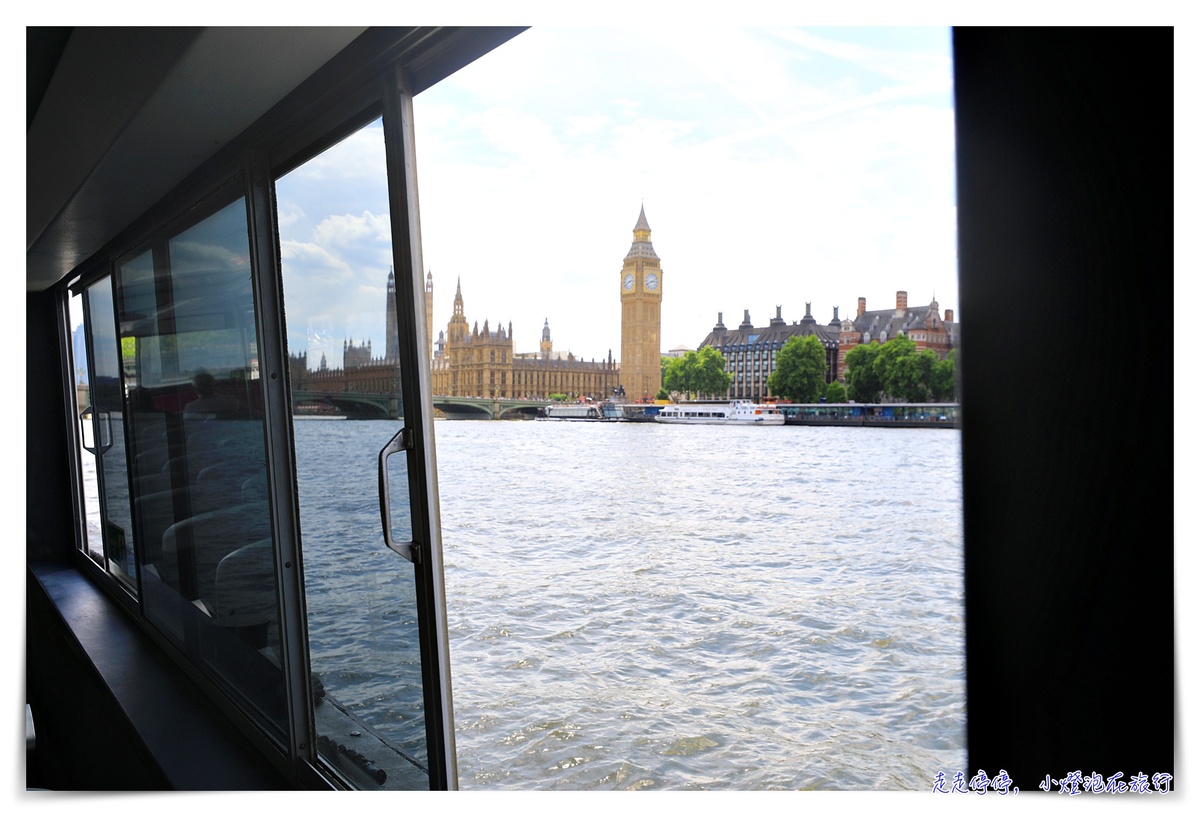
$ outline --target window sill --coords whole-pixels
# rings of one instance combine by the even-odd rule
[[[79,735],[68,714],[84,706],[88,715],[103,717],[102,731],[131,735],[145,752],[130,752],[130,768],[149,757],[159,775],[131,773],[131,780],[160,778],[170,790],[272,790],[290,787],[281,774],[258,752],[209,698],[144,634],[120,607],[74,568],[59,564],[31,564],[27,614],[31,633],[35,626],[57,629],[73,655],[45,657],[45,661],[63,660],[85,671],[91,669],[99,679],[99,687],[80,682],[81,696],[92,695],[92,701],[64,700],[60,690],[50,689],[39,669],[43,656],[37,655],[38,649],[54,650],[60,640],[28,638],[27,647],[29,695],[37,722],[37,741],[59,754],[60,766],[78,771],[78,764],[69,761],[89,743],[104,742],[104,735]],[[124,761],[120,757],[95,758],[95,764],[121,770]],[[39,617],[34,611],[47,609],[44,602],[56,613]],[[111,782],[118,788],[126,788],[119,776]],[[95,788],[84,778],[78,788]],[[94,716],[83,729],[96,728]],[[40,588],[44,601],[33,598]],[[70,689],[74,679],[63,682]]]

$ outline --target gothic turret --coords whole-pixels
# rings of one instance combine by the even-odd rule
[[[458,343],[466,339],[469,333],[469,326],[464,312],[461,288],[461,279],[459,279],[453,305],[453,312],[447,330],[447,340],[451,343]]]
[[[396,286],[394,270],[389,268],[386,293],[387,300],[386,305],[386,333],[385,360],[390,363],[398,362],[400,357],[399,350],[398,325],[396,314]]]
[[[634,239],[626,258],[649,258],[658,259],[650,240],[651,230],[646,218],[643,204],[641,208],[638,220],[633,230]]]

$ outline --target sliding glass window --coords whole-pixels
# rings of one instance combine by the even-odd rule
[[[264,434],[246,205],[241,197],[215,205],[204,218],[118,262],[117,271],[125,435],[129,441],[134,530],[140,546],[142,602],[145,616],[215,682],[281,741],[287,731],[279,651],[278,600],[266,479]]]

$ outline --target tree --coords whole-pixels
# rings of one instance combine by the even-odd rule
[[[846,353],[844,360],[847,369],[846,378],[848,398],[857,402],[870,403],[877,403],[883,390],[881,379],[876,374],[874,364],[882,347],[874,342],[856,346]]]
[[[890,397],[903,402],[923,402],[926,398],[927,389],[925,385],[924,366],[918,355],[915,343],[902,332],[882,345],[873,365],[876,374],[880,381],[882,391]]]
[[[953,349],[946,360],[940,360],[932,350],[918,350],[915,343],[903,333],[882,344],[863,344],[848,351],[845,358],[847,369],[846,379],[850,398],[860,402],[879,402],[883,395],[898,401],[915,403],[953,400],[956,392],[955,383],[956,353]]]
[[[707,346],[696,352],[693,387],[693,391],[699,394],[718,396],[724,397],[730,388],[733,378],[732,374],[726,371],[726,361],[723,355],[716,348]]]
[[[826,356],[825,348],[815,335],[807,335],[803,337],[791,337],[777,354],[775,369],[768,378],[768,387],[773,394],[801,403],[815,403],[825,392]]]
[[[957,390],[956,384],[957,350],[952,348],[946,359],[937,361],[933,366],[930,382],[931,399],[940,402],[951,402],[956,400]]]
[[[681,357],[671,359],[665,370],[663,377],[663,387],[670,392],[690,394],[725,395],[732,381],[732,375],[725,371],[725,358],[716,348],[706,346],[698,351],[689,351]]]
[[[847,399],[847,392],[845,386],[837,380],[827,385],[825,392],[825,398],[827,403],[845,403]]]

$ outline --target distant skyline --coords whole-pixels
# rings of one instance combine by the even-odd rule
[[[808,301],[818,322],[853,315],[860,296],[871,310],[894,306],[896,290],[906,290],[910,304],[954,309],[958,321],[951,54],[948,28],[675,28],[631,27],[533,27],[413,100],[425,269],[434,275],[434,339],[450,317],[456,283],[461,280],[467,317],[472,323],[513,326],[517,351],[534,351],[547,318],[556,349],[589,359],[620,355],[619,271],[643,204],[663,266],[662,349],[698,345],[722,313],[727,325],[740,323],[746,309],[755,325],[765,325],[780,306],[787,322],[802,319]]]

